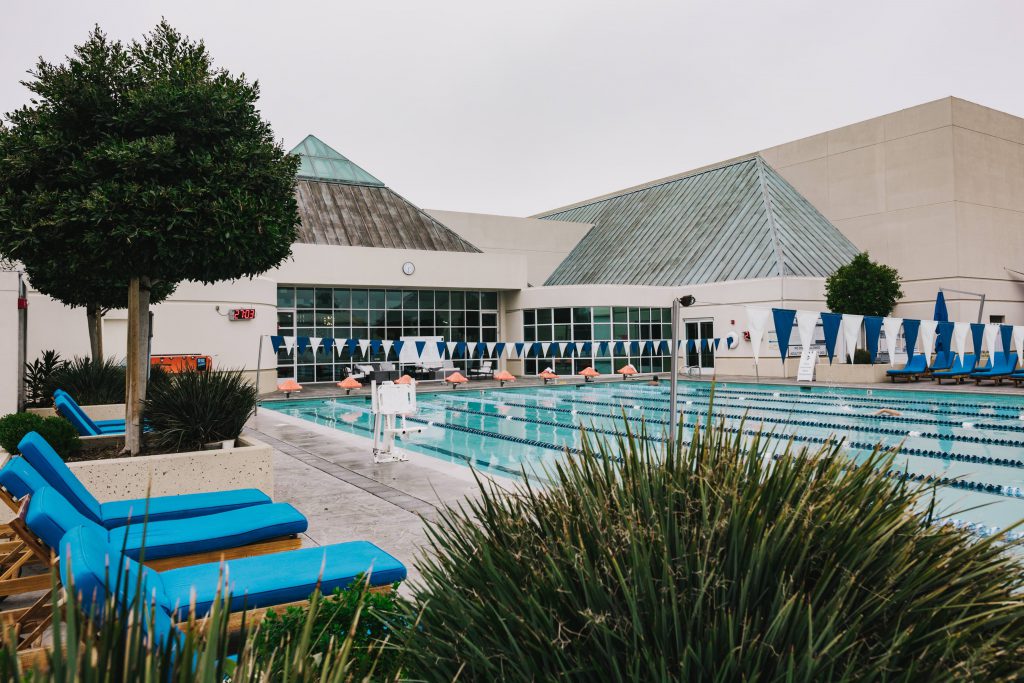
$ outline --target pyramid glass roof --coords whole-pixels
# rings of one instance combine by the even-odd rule
[[[289,153],[300,156],[300,165],[297,175],[301,178],[330,182],[336,182],[363,186],[384,187],[384,183],[314,136],[310,134]]]

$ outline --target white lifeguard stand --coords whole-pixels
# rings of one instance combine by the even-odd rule
[[[405,461],[408,459],[405,455],[394,451],[395,437],[424,431],[423,425],[407,426],[406,416],[417,412],[415,383],[398,384],[388,381],[378,385],[374,380],[371,384],[371,410],[374,416],[373,453],[374,463]],[[397,420],[401,417],[400,426]]]

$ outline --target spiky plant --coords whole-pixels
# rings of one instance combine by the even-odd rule
[[[96,360],[86,357],[75,357],[50,376],[47,382],[47,395],[51,397],[56,389],[62,389],[70,394],[79,405],[99,405],[123,403],[125,394],[125,370],[123,362],[110,358]]]
[[[641,433],[609,442],[583,437],[583,456],[567,458],[552,471],[552,486],[523,485],[514,492],[483,482],[479,497],[444,513],[430,529],[430,548],[418,565],[423,579],[413,609],[423,609],[422,628],[403,633],[407,670],[423,680],[580,681],[876,681],[1006,680],[1019,677],[1024,649],[1024,572],[997,536],[980,540],[931,522],[927,489],[903,486],[877,473],[890,468],[894,454],[876,452],[855,468],[835,444],[816,451],[786,449],[773,459],[762,440],[729,436],[720,422],[667,451]]]
[[[240,435],[245,423],[254,413],[257,401],[257,390],[254,384],[243,377],[240,371],[227,370],[215,372],[190,371],[166,375],[166,381],[152,382],[144,406],[144,416],[151,430],[146,439],[147,443],[175,451],[198,450],[205,443],[234,439]]]

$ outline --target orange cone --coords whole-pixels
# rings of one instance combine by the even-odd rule
[[[592,378],[600,375],[600,373],[590,366],[589,366],[580,372],[580,375],[584,377],[586,382],[591,382]]]
[[[303,387],[293,379],[287,379],[278,385],[278,390],[286,393],[286,398],[290,398],[290,393],[301,391]]]
[[[495,374],[494,374],[493,378],[499,381],[502,387],[506,381],[512,382],[516,381],[515,376],[510,373],[506,370],[502,370]]]
[[[453,373],[445,378],[445,382],[451,384],[453,389],[459,384],[468,382],[468,379],[458,372]]]
[[[346,395],[350,394],[351,390],[361,388],[362,385],[355,379],[351,377],[347,377],[342,381],[336,384],[341,388],[346,389]]]

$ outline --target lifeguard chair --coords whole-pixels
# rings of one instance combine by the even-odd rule
[[[374,381],[371,385],[371,410],[374,416],[373,442],[373,457],[375,463],[404,461],[409,460],[406,456],[394,450],[395,437],[422,432],[425,428],[420,425],[408,426],[406,420],[406,416],[417,412],[415,383],[399,384],[389,381],[378,384]]]

